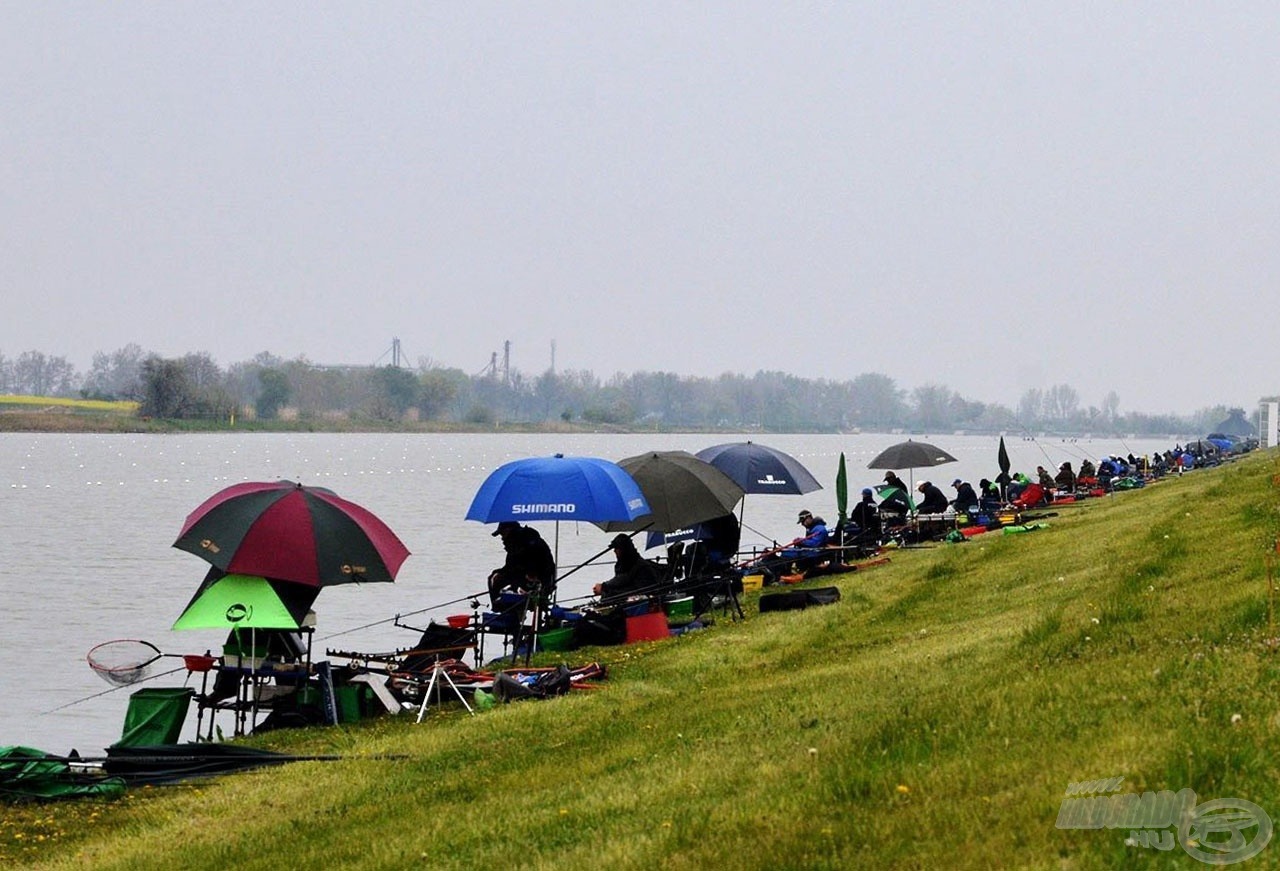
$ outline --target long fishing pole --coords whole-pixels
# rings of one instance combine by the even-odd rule
[[[344,630],[321,637],[318,641],[325,641],[329,639],[356,632],[393,622],[405,616],[412,616],[452,605],[474,600],[482,596],[485,592],[477,592],[452,600],[435,604],[410,612],[397,614],[392,617]]]
[[[321,637],[316,640],[323,641],[372,628],[394,622],[403,617],[410,617],[456,604],[476,600],[487,594],[487,591],[474,592],[456,599],[434,604],[414,611],[398,613],[392,617],[357,626]],[[605,555],[612,548],[606,547],[587,560],[556,578],[556,583],[575,573],[586,566],[594,564],[596,560]],[[636,535],[638,531],[630,534]]]
[[[53,713],[89,700],[97,698],[140,683],[186,670],[185,666],[148,676],[128,684],[124,684],[87,696],[40,713],[41,716]]]

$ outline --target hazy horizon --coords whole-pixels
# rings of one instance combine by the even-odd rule
[[[330,364],[373,364],[398,336],[408,357],[476,373],[511,340],[513,367],[530,374],[555,368],[713,376],[766,370],[840,381],[879,371],[905,389],[939,383],[970,399],[1013,406],[1027,389],[1071,385],[1087,408],[1115,390],[1122,411],[1189,413],[1220,404],[1254,410],[1260,397],[1280,393],[1280,351],[1263,308],[1279,266],[1276,114],[1267,109],[1280,81],[1280,15],[1260,2],[1206,7],[1145,3],[1059,7],[931,3],[815,5],[654,3],[635,5],[593,3],[219,7],[142,4],[11,4],[0,10],[0,71],[8,98],[0,108],[2,353],[42,350],[88,370],[91,354],[134,343],[168,357],[206,350],[223,366],[265,352]]]

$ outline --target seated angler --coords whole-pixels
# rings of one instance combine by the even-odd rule
[[[806,509],[799,513],[798,522],[805,527],[805,535],[797,538],[781,548],[762,557],[759,564],[765,575],[775,578],[779,575],[788,573],[792,570],[803,571],[821,563],[830,558],[834,552],[826,548],[830,534],[823,518],[814,515]]]
[[[1037,480],[1040,485],[1047,493],[1051,493],[1055,488],[1056,484],[1055,479],[1044,466],[1037,466]]]
[[[1063,462],[1060,467],[1054,481],[1058,489],[1065,492],[1070,493],[1074,491],[1076,487],[1076,476],[1073,470],[1070,462]]]
[[[921,494],[921,500],[917,505],[917,514],[940,514],[945,513],[950,504],[942,490],[928,481],[923,481],[916,487]]]
[[[594,585],[593,592],[605,603],[617,602],[631,596],[655,595],[661,592],[662,570],[654,563],[641,556],[630,536],[619,532],[612,540],[609,546],[616,556],[615,572],[612,578]]]
[[[879,511],[883,526],[889,527],[903,525],[909,513],[915,507],[911,504],[908,486],[891,471],[885,474],[884,478],[885,484],[880,490],[881,501]]]
[[[979,481],[979,501],[980,509],[986,511],[993,511],[999,508],[1001,501],[999,484],[984,478]]]
[[[872,488],[864,488],[861,492],[861,501],[855,505],[850,514],[850,520],[859,528],[854,539],[856,544],[878,544],[881,536],[881,520],[879,508],[874,501]]]
[[[979,508],[979,498],[972,485],[957,478],[952,482],[952,486],[957,491],[955,499],[951,502],[957,513],[965,513]]]
[[[492,571],[488,578],[488,589],[494,610],[499,610],[499,602],[501,594],[508,591],[522,593],[538,592],[549,599],[554,590],[557,578],[555,560],[551,550],[536,530],[513,521],[502,521],[492,535],[501,538],[506,555],[504,565]]]

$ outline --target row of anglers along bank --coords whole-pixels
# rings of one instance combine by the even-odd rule
[[[348,723],[374,715],[425,717],[433,704],[460,702],[469,712],[496,703],[598,689],[607,673],[599,663],[530,665],[533,653],[656,640],[744,616],[741,595],[756,588],[884,565],[893,549],[941,537],[942,529],[1016,527],[1030,510],[1098,495],[1216,460],[1202,455],[1193,464],[1106,457],[1094,468],[1069,469],[1073,482],[1032,480],[1007,469],[1002,439],[1000,472],[968,503],[965,481],[952,481],[955,494],[935,517],[929,481],[904,485],[898,475],[955,461],[934,445],[910,441],[889,448],[868,465],[887,474],[850,507],[844,456],[836,481],[836,521],[831,525],[811,510],[799,512],[799,536],[761,551],[742,552],[738,510],[747,494],[807,495],[823,487],[795,457],[753,442],[718,445],[700,452],[654,451],[617,461],[560,455],[517,460],[491,472],[475,495],[466,519],[493,525],[503,561],[472,596],[420,610],[421,615],[466,602],[471,610],[415,626],[410,615],[385,620],[414,633],[415,642],[393,650],[326,649],[323,659],[313,654],[314,606],[325,586],[393,581],[410,550],[374,513],[323,488],[287,481],[237,483],[212,495],[188,515],[174,544],[211,564],[172,628],[226,630],[220,653],[170,654],[143,640],[121,639],[99,643],[86,656],[92,669],[115,688],[133,687],[120,740],[102,757],[61,756],[17,746],[0,751],[0,796],[55,797],[291,761],[219,744],[220,739],[289,726]],[[534,523],[587,520],[599,526],[606,544],[595,559],[563,571]],[[559,581],[604,557],[613,572],[580,601],[558,597]],[[758,601],[761,610],[828,604],[840,595],[832,588],[767,594]],[[181,687],[135,686],[159,677],[186,672]]]

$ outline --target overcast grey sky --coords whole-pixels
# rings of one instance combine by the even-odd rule
[[[1123,411],[1188,411],[1220,403],[1253,408],[1259,395],[1280,393],[1276,292],[1280,218],[1280,8],[1272,3],[732,3],[5,3],[0,9],[0,352],[40,349],[87,367],[92,353],[134,342],[168,356],[204,349],[225,365],[265,351],[327,363],[373,363],[398,335],[408,356],[476,372],[510,339],[513,365],[532,375],[548,368],[554,339],[557,368],[709,375],[767,369],[838,380],[880,371],[905,388],[940,382],[968,397],[1014,405],[1026,388],[1070,384],[1090,406],[1115,389]]]

